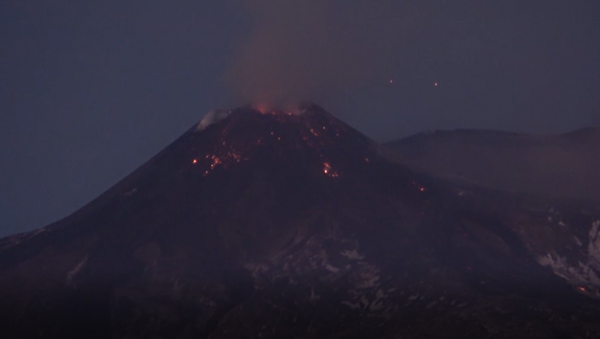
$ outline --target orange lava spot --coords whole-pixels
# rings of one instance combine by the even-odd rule
[[[269,113],[269,108],[267,104],[261,103],[256,105],[255,108],[257,110],[263,114]]]
[[[328,162],[324,162],[323,165],[324,166],[323,170],[324,174],[325,174],[331,177],[338,177],[339,175],[337,172],[333,171],[331,166]]]
[[[417,182],[413,181],[412,180],[412,184],[419,189],[420,192],[425,192],[426,188],[418,184]]]
[[[193,159],[192,163],[195,164],[197,163],[197,159]]]
[[[213,159],[213,163],[210,166],[211,171],[213,169],[218,165],[222,163],[222,160],[219,158],[215,156],[213,156],[212,159]]]
[[[580,286],[578,286],[577,289],[583,292],[586,292],[586,289],[584,287]]]

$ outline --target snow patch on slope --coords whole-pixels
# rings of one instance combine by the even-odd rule
[[[196,128],[196,131],[201,131],[205,129],[209,126],[222,120],[228,117],[231,112],[232,111],[227,111],[215,109],[211,110],[201,119]]]
[[[67,273],[66,282],[68,285],[72,284],[72,282],[76,275],[79,273],[86,263],[88,259],[88,256],[85,256],[72,270]]]
[[[600,298],[600,220],[597,220],[592,223],[589,233],[589,240],[587,250],[587,262],[578,262],[577,265],[570,264],[566,257],[561,256],[557,253],[549,253],[544,256],[540,256],[536,259],[540,265],[551,267],[555,274],[563,278],[573,285],[577,287],[580,291],[590,293]]]
[[[589,234],[588,255],[590,263],[596,269],[600,270],[600,229],[599,231],[600,225],[600,220],[595,220],[597,221],[593,222]]]

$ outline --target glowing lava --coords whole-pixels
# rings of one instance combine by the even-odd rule
[[[417,187],[420,192],[425,192],[426,190],[426,188],[413,181],[412,184],[416,187]]]
[[[213,162],[210,166],[211,170],[215,168],[215,166],[216,166],[222,163],[221,159],[215,156],[212,156]]]
[[[269,113],[270,112],[269,105],[262,103],[255,105],[255,109],[262,113],[263,114]]]
[[[337,177],[339,176],[337,172],[333,171],[330,164],[328,162],[324,162],[323,165],[323,173],[329,176],[330,177]]]

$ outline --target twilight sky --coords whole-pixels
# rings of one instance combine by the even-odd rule
[[[430,129],[481,128],[533,133],[559,133],[600,123],[600,3],[596,0],[566,1],[545,0],[465,1],[338,0],[326,1],[259,0],[181,1],[174,2],[150,0],[28,1],[0,1],[0,237],[41,227],[75,211],[118,181],[175,139],[213,107],[227,108],[254,101],[281,104],[297,100],[312,100],[357,129],[382,142]]]

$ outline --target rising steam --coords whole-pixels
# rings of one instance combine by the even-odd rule
[[[353,0],[342,3],[338,1],[251,0],[244,2],[243,6],[251,16],[252,25],[248,35],[236,49],[225,78],[238,101],[277,106],[308,100],[321,101],[345,89],[372,81],[381,81],[388,76],[391,53],[386,46],[396,35],[398,29],[391,29],[398,17],[398,8],[389,0],[356,4]]]

